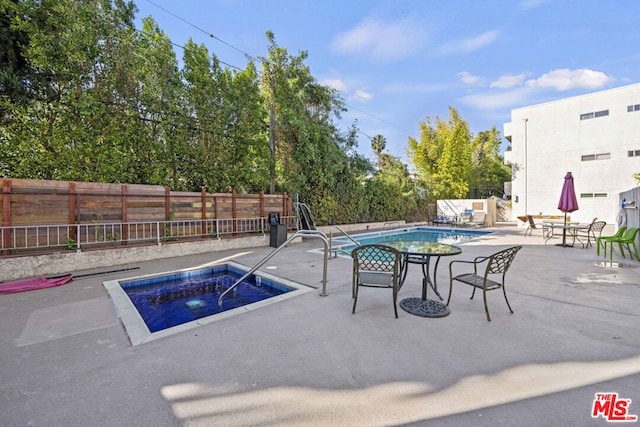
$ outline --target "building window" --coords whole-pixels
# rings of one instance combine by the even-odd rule
[[[629,151],[628,152],[628,157],[640,157],[640,150],[631,150]]]
[[[582,155],[582,161],[604,160],[610,159],[610,153],[602,153],[598,154]]]
[[[640,111],[640,104],[634,104],[636,105],[631,105],[627,107],[627,112]]]
[[[581,193],[580,196],[580,198],[608,198],[608,193]]]
[[[609,110],[600,110],[602,111],[593,112],[582,114],[580,116],[580,120],[585,120],[600,117],[608,116],[609,114]]]

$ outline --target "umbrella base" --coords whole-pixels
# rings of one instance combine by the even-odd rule
[[[558,243],[560,244],[555,244],[555,246],[562,247],[574,247],[574,245],[572,244],[566,244]]]

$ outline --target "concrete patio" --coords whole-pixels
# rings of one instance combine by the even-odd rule
[[[495,226],[493,234],[461,245],[462,255],[441,261],[437,276],[442,295],[448,295],[448,261],[455,259],[472,259],[512,245],[524,245],[507,276],[509,300],[515,313],[510,315],[500,291],[487,294],[492,321],[486,321],[481,296],[470,300],[471,287],[454,284],[450,316],[434,319],[413,316],[399,309],[399,319],[394,318],[390,292],[363,289],[356,314],[351,314],[351,261],[340,257],[328,262],[327,296],[321,296],[323,255],[309,251],[323,246],[318,239],[291,244],[267,263],[270,273],[316,288],[313,292],[138,346],[132,346],[104,288],[103,281],[192,267],[231,259],[251,267],[273,249],[268,247],[233,249],[127,265],[134,270],[83,277],[60,287],[0,296],[0,426],[259,426],[391,426],[395,425],[436,426],[602,426],[610,424],[602,417],[591,417],[596,392],[618,393],[620,399],[631,399],[628,415],[640,415],[640,262],[615,256],[613,264],[596,254],[595,248],[564,248],[545,243],[541,236],[526,237],[514,224]],[[409,266],[409,276],[398,298],[420,295],[421,273],[417,266]],[[96,273],[107,269],[85,270],[79,265],[77,274]]]

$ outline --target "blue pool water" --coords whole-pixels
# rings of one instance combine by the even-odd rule
[[[218,307],[218,298],[242,276],[244,272],[225,264],[225,265],[192,271],[174,273],[153,277],[121,281],[120,285],[126,293],[149,329],[152,333],[267,299],[289,292],[295,289],[262,277],[251,275],[224,297],[222,306]]]
[[[249,267],[232,261],[200,269],[174,271],[155,275],[105,281],[103,284],[110,297],[117,315],[125,329],[132,345],[134,346],[245,313],[310,292],[313,288],[261,271],[249,276],[246,281],[235,288],[237,292],[231,291],[224,297],[222,307],[218,309],[218,300],[221,293],[249,271]]]
[[[433,243],[455,244],[474,239],[492,233],[485,230],[436,228],[428,227],[410,227],[381,232],[357,234],[352,236],[360,245],[373,244],[383,244],[388,241],[417,241]],[[344,255],[349,254],[356,246],[352,241],[345,237],[341,237],[333,240],[332,245],[332,251],[336,251]]]

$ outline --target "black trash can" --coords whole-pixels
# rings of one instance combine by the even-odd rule
[[[270,246],[276,248],[284,244],[287,239],[287,229],[286,225],[280,224],[280,214],[277,212],[270,212],[268,215],[268,220],[270,227]]]

